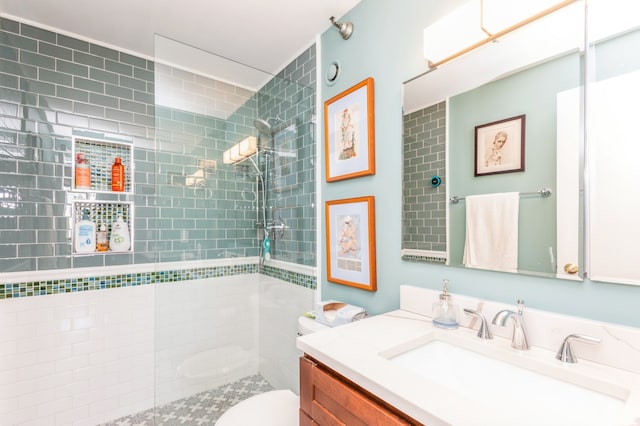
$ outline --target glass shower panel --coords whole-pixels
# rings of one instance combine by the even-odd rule
[[[267,206],[268,228],[274,242],[271,249],[273,258],[287,262],[311,266],[315,266],[315,165],[314,122],[315,90],[311,87],[275,77],[259,90],[257,96],[259,116],[264,119],[270,119],[271,127],[269,135],[261,134],[261,138],[267,137],[274,154],[270,158],[271,164],[267,174]]]
[[[271,259],[315,266],[314,180],[313,116],[314,94],[311,88],[248,67],[199,49],[155,35],[155,182],[157,195],[151,208],[158,213],[150,234],[157,239],[149,242],[158,258],[156,278],[161,284],[155,286],[155,416],[165,416],[175,402],[213,394],[209,391],[243,380],[269,387],[259,374],[258,297],[259,273],[271,264],[263,261],[265,236],[269,236]],[[225,151],[232,150],[248,138],[256,138],[258,152],[245,159],[234,153],[234,163],[225,162]],[[214,421],[225,408],[224,403],[212,414]],[[262,120],[269,126],[259,126]]]

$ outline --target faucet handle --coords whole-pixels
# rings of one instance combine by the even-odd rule
[[[480,318],[481,323],[478,331],[477,336],[482,339],[492,339],[493,337],[487,325],[487,321],[480,311],[472,310],[473,309],[463,308],[464,312],[470,315],[476,316],[476,317]]]
[[[575,334],[571,334],[566,337],[563,342],[559,350],[556,355],[556,359],[568,363],[577,363],[577,358],[574,356],[571,344],[572,339],[580,342],[593,344],[600,343],[602,339],[585,335]]]

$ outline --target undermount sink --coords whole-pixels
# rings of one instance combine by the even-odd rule
[[[619,424],[618,420],[624,418],[625,407],[631,391],[623,385],[604,379],[599,374],[591,374],[590,366],[568,365],[556,360],[553,353],[537,348],[523,353],[495,340],[482,340],[470,335],[454,331],[433,331],[424,337],[380,353],[382,357],[399,367],[425,378],[431,383],[441,386],[468,400],[477,402],[499,416],[508,424],[531,425],[608,425]]]

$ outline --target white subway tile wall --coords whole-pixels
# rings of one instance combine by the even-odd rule
[[[296,348],[296,341],[298,329],[298,319],[303,313],[314,309],[314,291],[300,286],[293,286],[281,280],[262,275],[260,279],[259,296],[259,339],[260,359],[259,370],[261,375],[273,386],[278,389],[290,389],[299,394],[299,364],[298,359],[303,353]]]
[[[154,299],[152,286],[142,286],[17,299],[0,304],[0,334],[2,353],[0,360],[0,425],[34,424],[63,425],[97,424],[103,421],[147,408],[154,404]]]
[[[296,365],[295,345],[297,317],[312,308],[315,291],[272,278],[260,278],[259,274],[242,275],[132,287],[16,299],[0,304],[0,425],[38,424],[57,425],[94,425],[148,409],[157,405],[183,398],[256,373],[262,368],[276,387],[297,386],[290,376]],[[250,356],[238,365],[233,358],[209,360],[220,367],[201,377],[187,376],[177,368],[192,357],[210,350],[236,346],[244,349]]]

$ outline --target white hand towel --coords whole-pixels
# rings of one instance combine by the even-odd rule
[[[487,269],[511,272],[516,272],[518,267],[518,234],[519,192],[488,194],[465,197],[466,211],[466,236],[463,260],[463,264],[467,267]]]

